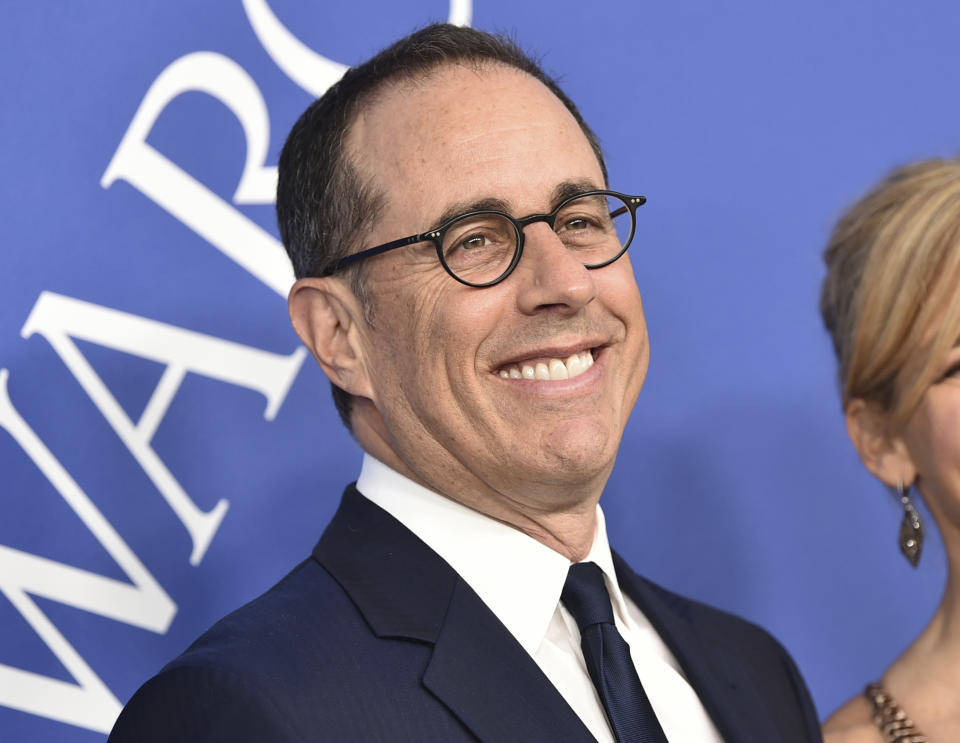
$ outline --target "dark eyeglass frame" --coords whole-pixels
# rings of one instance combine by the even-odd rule
[[[454,217],[435,229],[395,240],[346,256],[323,274],[329,276],[352,264],[386,252],[420,242],[430,241],[434,244],[439,261],[447,273],[460,283],[477,288],[484,288],[498,284],[507,278],[519,263],[523,252],[525,227],[537,222],[545,222],[555,230],[555,221],[561,210],[572,201],[590,196],[611,196],[621,200],[631,215],[631,226],[629,235],[616,255],[598,264],[583,264],[588,269],[597,269],[608,265],[619,259],[631,244],[636,228],[636,210],[646,202],[646,197],[629,195],[614,191],[604,190],[590,190],[575,194],[561,201],[551,213],[534,214],[520,218],[515,218],[505,212],[487,209],[468,212]],[[503,217],[513,225],[517,238],[513,259],[501,275],[490,281],[479,283],[470,282],[456,275],[446,262],[443,255],[443,240],[447,231],[456,224],[464,220],[483,215],[494,215]],[[612,217],[623,215],[623,207],[611,213]]]

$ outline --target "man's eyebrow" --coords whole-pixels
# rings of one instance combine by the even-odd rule
[[[591,179],[577,179],[579,180],[563,181],[554,188],[552,199],[552,204],[555,206],[565,199],[588,191],[602,189],[604,186],[597,186]]]
[[[492,196],[474,200],[457,202],[447,207],[433,223],[436,226],[429,229],[440,226],[457,217],[474,211],[495,210],[510,214],[510,202]],[[589,178],[561,182],[554,188],[551,198],[551,209],[565,199],[588,191],[598,189],[597,185]]]
[[[474,211],[493,210],[509,213],[509,202],[502,199],[490,197],[473,200],[457,202],[447,207],[435,222],[430,229],[434,229],[457,217]]]

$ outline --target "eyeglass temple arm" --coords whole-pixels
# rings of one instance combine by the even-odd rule
[[[429,239],[432,233],[423,233],[395,240],[345,257],[339,261],[332,267],[331,272],[335,272],[345,266],[364,259],[392,250]]]

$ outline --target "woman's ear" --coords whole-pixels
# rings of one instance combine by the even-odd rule
[[[372,387],[368,378],[360,335],[367,324],[361,303],[349,287],[334,277],[300,279],[292,286],[288,298],[288,310],[293,327],[302,341],[311,352],[330,381],[352,395],[373,398]]]
[[[875,476],[889,486],[894,487],[899,482],[909,484],[913,482],[918,472],[903,438],[889,431],[886,416],[876,405],[859,398],[853,398],[846,406],[846,420],[847,432],[866,468]]]

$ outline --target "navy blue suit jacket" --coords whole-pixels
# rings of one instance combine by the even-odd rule
[[[384,741],[405,743],[476,741],[497,742],[589,743],[593,737],[534,662],[474,592],[439,556],[396,520],[350,487],[312,555],[268,592],[220,621],[134,695],[115,724],[109,743],[143,743],[179,741],[228,742]],[[619,584],[651,621],[681,665],[727,743],[811,743],[820,740],[818,719],[801,677],[785,650],[766,632],[738,618],[682,598],[642,579],[615,555]]]

